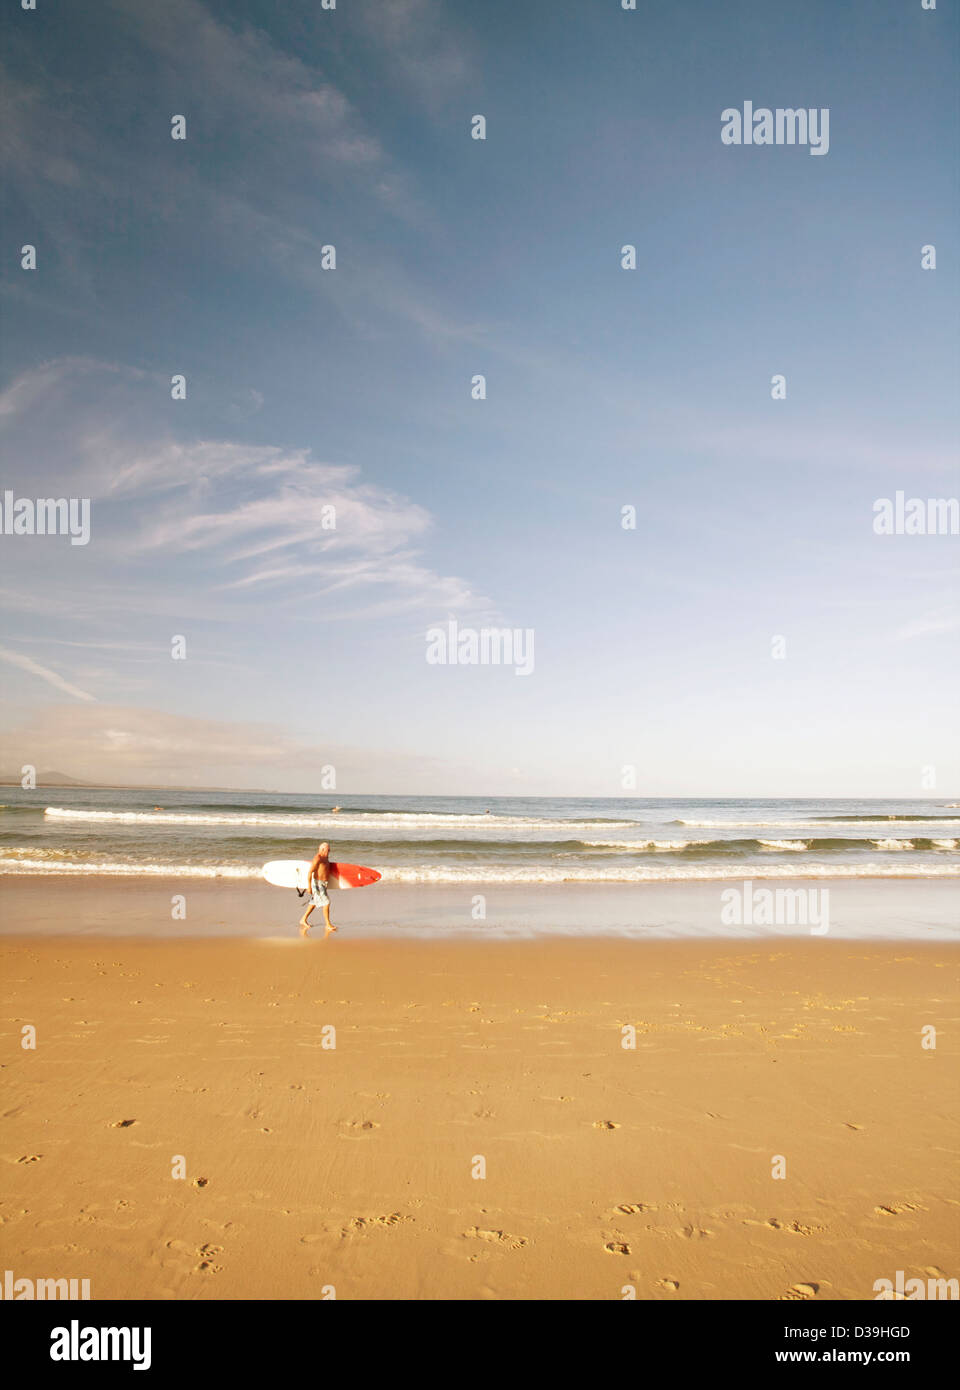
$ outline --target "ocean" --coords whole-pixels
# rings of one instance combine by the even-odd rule
[[[753,879],[949,878],[960,876],[960,806],[941,800],[569,798],[341,797],[228,791],[8,789],[0,814],[0,873],[257,879],[267,859],[310,858],[319,839],[331,840],[331,858],[377,867],[386,882],[413,885],[584,884]]]

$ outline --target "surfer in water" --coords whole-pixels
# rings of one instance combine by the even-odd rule
[[[324,941],[333,932],[337,930],[330,920],[330,906],[327,885],[329,877],[329,859],[330,847],[328,842],[321,842],[310,866],[308,876],[308,883],[312,901],[305,911],[299,925],[301,936],[306,937],[310,928],[309,917],[316,906],[322,907],[325,923]]]

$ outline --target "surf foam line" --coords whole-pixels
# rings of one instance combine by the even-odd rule
[[[599,825],[628,829],[642,823],[634,821],[574,821],[477,814],[473,815],[391,812],[354,812],[299,814],[209,814],[172,812],[91,810],[74,808],[46,807],[43,812],[46,818],[96,823],[243,826],[289,826],[335,830],[347,827],[368,829],[459,827],[488,829],[523,828],[543,830],[593,830]]]
[[[239,879],[262,879],[261,865],[255,867],[242,865],[221,866],[117,862],[81,862],[68,860],[56,861],[26,857],[22,859],[0,859],[0,875],[85,875],[111,877],[151,876],[156,877],[212,879],[218,878]]]
[[[913,826],[932,826],[935,830],[949,826],[960,826],[960,819],[933,815],[929,817],[891,817],[879,816],[872,818],[853,816],[849,818],[826,817],[787,821],[730,820],[678,819],[668,824],[699,828],[739,828],[778,829],[788,831],[823,831],[829,823],[830,829],[850,828],[863,831],[872,826],[887,830],[901,822],[910,822],[909,834],[916,833]]]
[[[666,881],[687,882],[757,878],[812,878],[835,879],[886,878],[960,878],[960,865],[918,864],[850,864],[800,863],[796,861],[726,864],[671,864],[659,859],[655,864],[608,870],[522,867],[511,869],[453,869],[443,866],[414,868],[384,867],[382,881],[423,885],[486,882],[492,886],[518,884],[589,884],[612,883],[635,884]]]
[[[764,861],[746,868],[743,863],[706,865],[669,864],[660,859],[655,863],[630,868],[599,870],[528,866],[509,868],[479,865],[460,868],[445,866],[400,867],[382,866],[383,883],[426,886],[486,883],[492,886],[613,883],[634,884],[671,881],[682,882],[743,879],[746,873],[753,878],[814,878],[833,879],[888,878],[960,878],[960,865],[922,864],[837,864]],[[262,880],[261,865],[148,864],[108,861],[89,862],[59,861],[26,857],[0,859],[0,875],[136,877],[250,880]]]
[[[556,842],[558,847],[567,844],[575,846],[579,843],[589,849],[608,849],[612,851],[646,853],[728,854],[768,853],[774,851],[795,853],[806,852],[840,854],[867,850],[892,851],[913,850],[920,852],[931,849],[950,850],[957,848],[958,840],[914,836],[910,839],[884,838],[880,839],[836,836],[832,837],[808,837],[804,839],[777,839],[743,838],[675,840],[595,840]],[[529,850],[538,847],[536,842],[503,842],[513,847]]]

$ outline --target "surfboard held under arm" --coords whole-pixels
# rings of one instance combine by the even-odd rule
[[[263,866],[262,875],[267,882],[278,887],[293,887],[304,893],[308,888],[309,860],[281,860],[269,862]],[[382,879],[380,872],[366,867],[331,861],[328,865],[329,870],[328,887],[345,889],[369,886]]]

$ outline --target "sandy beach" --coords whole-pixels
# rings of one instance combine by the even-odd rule
[[[669,1380],[805,1362],[905,1363],[934,1377],[941,1312],[909,1301],[960,1301],[960,792],[955,269],[958,5],[927,0],[719,4],[153,0],[14,2],[6,29],[4,352],[0,361],[0,674],[0,1303],[19,1298],[13,1346],[39,1383],[53,1364],[133,1363],[170,1381],[322,1375],[334,1344],[309,1301],[470,1304],[639,1301],[632,1328]],[[541,1367],[570,1337],[525,1338]],[[156,1364],[127,1355],[138,1332],[156,1334]]]
[[[638,1299],[870,1300],[878,1278],[956,1276],[957,946],[939,943],[624,941],[439,942],[349,939],[344,931],[331,941],[8,936],[0,943],[3,985],[0,1266],[19,1276],[90,1278],[92,1298],[219,1299],[402,1299],[619,1299],[632,1289]],[[921,1047],[921,1029],[936,1027],[937,1048]],[[21,1047],[27,1026],[36,1028],[36,1048]]]

